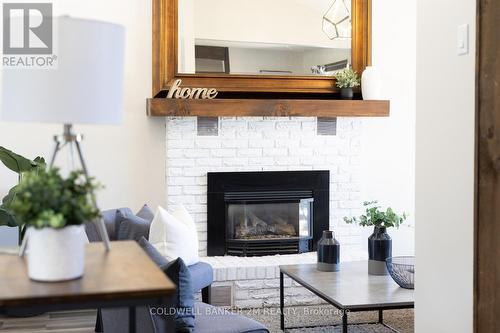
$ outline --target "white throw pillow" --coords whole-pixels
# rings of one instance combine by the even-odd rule
[[[167,260],[171,261],[180,257],[188,266],[199,262],[198,247],[198,239],[196,229],[193,221],[189,214],[184,207],[171,214],[161,207],[158,207],[150,227],[149,236],[149,241]]]
[[[192,235],[195,239],[196,247],[196,251],[198,254],[199,246],[199,242],[198,235],[195,223],[190,214],[187,210],[183,205],[181,205],[171,214],[175,217],[182,222],[188,227],[192,230]]]

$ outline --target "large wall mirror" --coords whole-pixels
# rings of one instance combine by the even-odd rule
[[[335,71],[350,65],[360,73],[370,62],[370,0],[159,0],[155,0],[153,11],[153,54],[154,96],[162,96],[175,79],[182,79],[184,85],[195,87],[213,87],[223,92],[253,93],[260,92],[287,93],[332,93],[335,89],[333,75]]]

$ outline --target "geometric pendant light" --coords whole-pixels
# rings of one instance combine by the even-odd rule
[[[331,40],[339,38],[351,38],[351,19],[350,10],[346,4],[344,0],[334,0],[333,4],[332,4],[323,17],[322,27],[323,31]]]

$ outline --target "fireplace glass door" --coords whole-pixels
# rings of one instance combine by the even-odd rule
[[[312,216],[312,199],[300,199],[289,202],[232,202],[227,203],[226,235],[228,240],[255,241],[286,239],[310,238],[312,234],[311,226]]]
[[[207,255],[212,256],[257,256],[294,254],[314,251],[323,231],[329,228],[329,190],[330,186],[329,171],[306,170],[302,171],[231,172],[208,173],[207,194]]]

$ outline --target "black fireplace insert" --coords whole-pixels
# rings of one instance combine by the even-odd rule
[[[207,197],[208,211],[208,245],[207,252],[209,256],[223,255],[254,256],[300,253],[314,250],[323,230],[327,230],[329,225],[329,171],[292,171],[276,172],[244,172],[208,173],[208,192]]]

